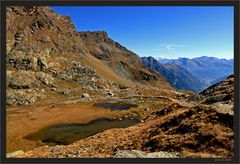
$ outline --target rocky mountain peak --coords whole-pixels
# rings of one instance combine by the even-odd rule
[[[8,7],[7,10],[7,51],[9,55],[16,52],[31,52],[38,53],[47,49],[50,49],[59,54],[68,53],[73,53],[84,54],[84,49],[83,42],[78,36],[77,31],[72,22],[70,18],[66,16],[62,16],[56,13],[51,9],[47,7]]]
[[[92,44],[93,42],[95,46],[97,42],[98,45],[100,45],[100,49],[104,49],[102,50],[109,52],[115,51],[120,52],[121,50],[121,53],[134,54],[134,53],[128,50],[128,49],[117,42],[113,40],[108,36],[107,32],[103,31],[92,31],[94,32],[87,31],[83,31],[78,33],[80,37],[86,44],[90,44],[92,47]],[[113,47],[110,47],[105,45],[107,44]]]
[[[107,32],[103,31],[95,31],[93,32],[87,31],[85,32],[79,32],[80,37],[84,40],[82,41],[92,40],[90,41],[101,42],[105,42],[109,39],[108,36]]]

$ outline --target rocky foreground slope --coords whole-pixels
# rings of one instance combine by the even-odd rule
[[[44,146],[28,152],[20,154],[16,157],[88,157],[113,157],[118,154],[123,150],[141,150],[147,153],[154,152],[159,152],[166,151],[172,153],[172,157],[188,157],[192,158],[196,157],[209,158],[229,158],[233,157],[233,135],[233,112],[230,111],[219,105],[227,102],[233,102],[233,96],[230,100],[218,101],[218,105],[209,105],[192,100],[189,102],[183,100],[179,101],[174,100],[168,105],[160,109],[153,112],[146,118],[144,122],[124,129],[110,129],[103,132],[78,141],[70,145],[64,146],[56,146],[54,147]],[[234,78],[230,77],[214,87],[208,88],[205,92],[217,91],[219,87],[227,86],[231,89],[233,86],[230,81]],[[129,156],[134,152],[128,152],[125,156]]]
[[[198,94],[195,95],[188,100],[189,101],[195,101],[214,106],[218,106],[221,109],[225,108],[225,109],[230,111],[230,112],[234,110],[234,101],[233,103],[234,95],[234,86],[233,88],[234,82],[234,77],[235,76],[231,75],[229,77],[224,80],[220,82],[215,84],[208,88]]]

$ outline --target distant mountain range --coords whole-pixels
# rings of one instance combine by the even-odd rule
[[[169,83],[174,87],[178,89],[189,90],[196,92],[201,90],[204,89],[204,85],[198,78],[194,76],[188,71],[182,67],[176,64],[164,64],[159,62],[155,59],[152,57],[143,57],[141,58],[142,64],[143,64],[147,67],[152,69],[158,72],[163,76],[164,76]]]
[[[213,57],[201,56],[203,57],[199,57],[191,59],[187,58],[169,59],[158,59],[159,62],[165,64],[176,64],[184,68],[190,72],[191,74],[195,76],[206,85],[204,86],[207,87],[222,80],[226,77],[232,74],[233,74],[233,68],[234,70],[233,62],[234,64],[233,59],[220,59]]]
[[[187,58],[169,59],[165,59],[159,58],[158,60],[151,57],[141,57],[142,62],[145,66],[154,70],[158,72],[165,77],[168,82],[174,87],[178,89],[190,90],[196,92],[198,92],[210,86],[211,85],[223,80],[233,73],[233,59],[228,60],[226,59],[220,59],[213,57],[202,56],[202,57],[195,58],[191,59]]]

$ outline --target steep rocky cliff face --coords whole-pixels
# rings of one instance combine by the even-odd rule
[[[113,90],[126,87],[134,82],[138,82],[138,84],[150,84],[164,88],[170,88],[167,82],[159,75],[143,67],[136,55],[108,37],[106,32],[78,32],[68,16],[62,16],[56,13],[48,7],[9,7],[7,10],[7,69],[7,104],[12,105],[31,104],[39,100],[45,99],[48,96],[56,97],[57,96],[72,96],[82,94],[82,92],[91,92],[94,94],[102,93],[102,90],[107,89]],[[110,62],[105,65],[104,61]]]

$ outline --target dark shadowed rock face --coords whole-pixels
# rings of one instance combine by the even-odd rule
[[[188,71],[182,67],[178,65],[174,64],[162,64],[152,57],[145,57],[141,58],[142,63],[147,67],[148,67],[158,72],[163,76],[164,76],[169,83],[174,87],[178,89],[190,90],[195,92],[199,91],[203,89],[203,84],[198,78],[194,76]]]

